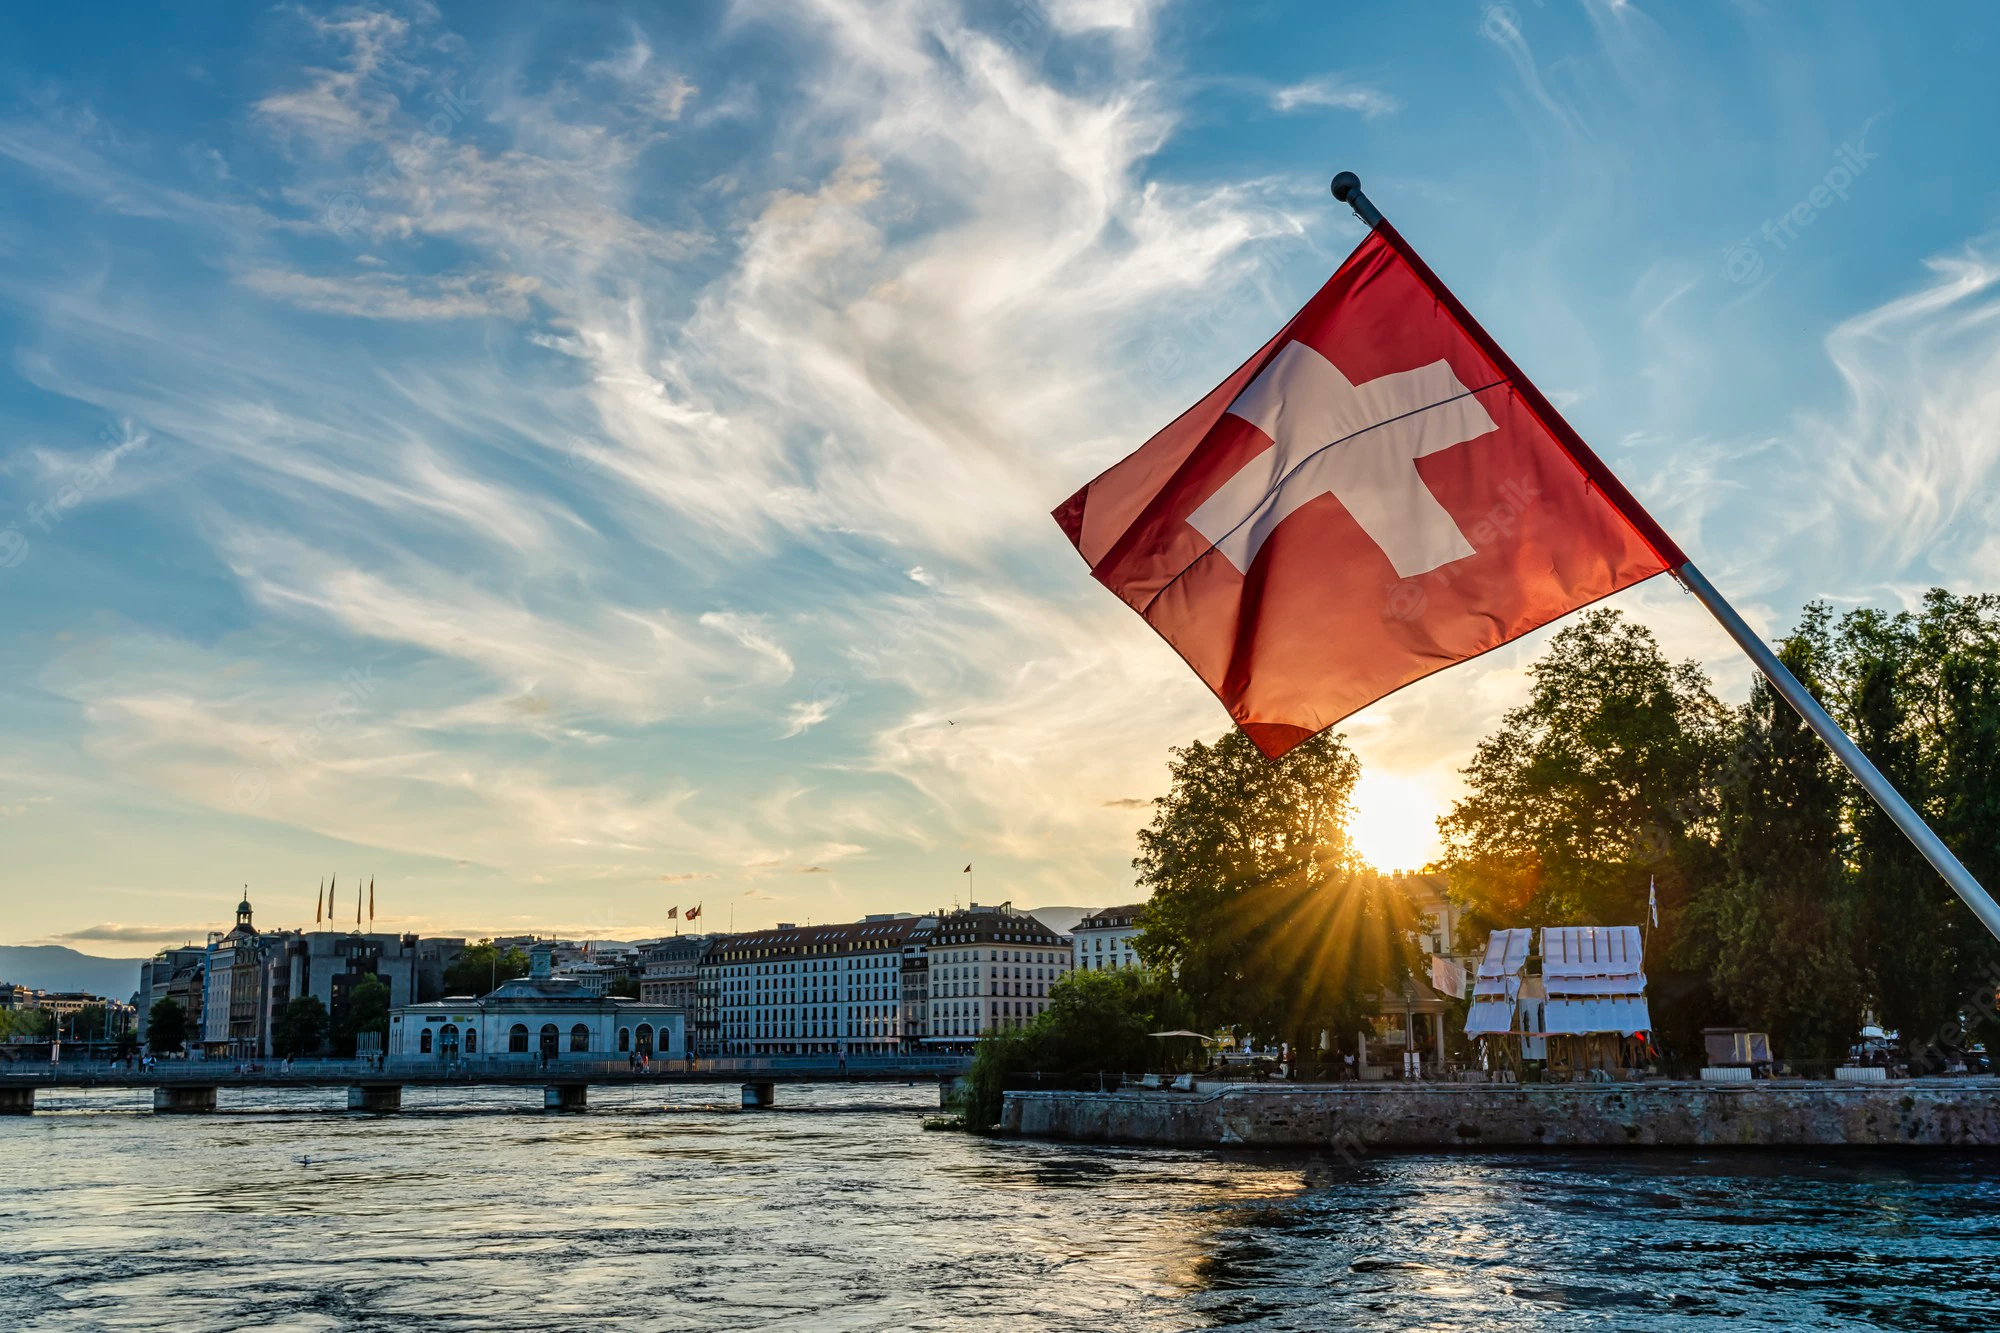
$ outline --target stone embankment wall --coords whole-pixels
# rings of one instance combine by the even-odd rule
[[[1598,1085],[1204,1085],[1194,1093],[1142,1091],[1006,1093],[1002,1129],[1023,1136],[1194,1147],[1239,1146],[1364,1150],[1509,1149],[1536,1147],[1845,1146],[2000,1147],[2000,1079],[1972,1079],[1864,1085],[1781,1081],[1734,1085],[1675,1082]]]

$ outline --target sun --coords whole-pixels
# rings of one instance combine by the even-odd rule
[[[1445,806],[1438,793],[1423,779],[1369,769],[1359,778],[1353,793],[1354,817],[1349,831],[1356,849],[1363,859],[1380,871],[1415,870],[1438,857],[1442,849],[1435,822]]]

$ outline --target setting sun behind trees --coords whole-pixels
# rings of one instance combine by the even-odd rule
[[[1360,858],[1379,871],[1419,870],[1438,857],[1442,848],[1435,822],[1447,804],[1426,779],[1364,768],[1352,794],[1353,812],[1349,827],[1350,837]]]

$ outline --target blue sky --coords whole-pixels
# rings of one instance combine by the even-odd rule
[[[428,931],[653,932],[676,902],[738,927],[940,905],[968,895],[1029,905],[1126,900],[1133,832],[1164,785],[1166,746],[1221,732],[1221,709],[1150,631],[1089,580],[1046,511],[1218,381],[1299,306],[1361,234],[1325,188],[1346,167],[1753,621],[1781,631],[1807,598],[1899,605],[1931,584],[1991,590],[2000,542],[1991,482],[2000,450],[2000,167],[1991,154],[1999,16],[1975,4],[1906,14],[1858,4],[1194,4],[1125,0],[744,3],[680,6],[10,7],[0,32],[0,881],[10,937],[131,954],[212,926],[247,882],[268,924],[308,920],[320,878],[375,876],[382,921]],[[1401,693],[1345,727],[1364,762],[1362,845],[1384,865],[1415,861],[1473,743],[1519,698],[1537,638]],[[1649,584],[1618,599],[1740,698],[1748,671],[1676,588]]]

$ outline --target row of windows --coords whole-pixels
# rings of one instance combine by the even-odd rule
[[[478,1054],[478,1029],[466,1028],[462,1034],[455,1023],[437,1027],[425,1026],[419,1033],[419,1053],[446,1056]],[[556,1024],[545,1024],[540,1027],[538,1044],[531,1048],[529,1026],[517,1022],[509,1030],[508,1049],[510,1053],[527,1053],[534,1048],[546,1055],[557,1054],[563,1043],[563,1034]],[[621,1027],[615,1036],[618,1053],[642,1052],[651,1053],[654,1048],[655,1030],[651,1024],[640,1024],[636,1029]],[[566,1048],[572,1053],[588,1053],[591,1049],[591,1031],[587,1025],[578,1023],[569,1029]]]

